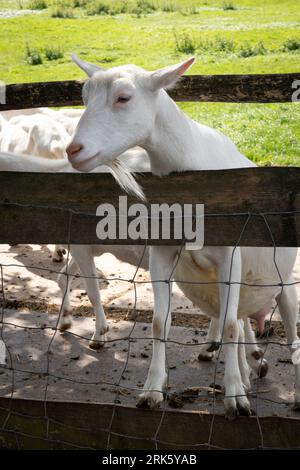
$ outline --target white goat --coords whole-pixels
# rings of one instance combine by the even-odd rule
[[[151,72],[132,65],[116,67],[105,71],[101,68],[83,61],[74,56],[74,61],[90,76],[83,88],[83,97],[86,108],[67,151],[69,160],[75,169],[82,171],[90,171],[99,165],[113,162],[116,157],[129,148],[139,145],[148,152],[153,174],[166,175],[173,171],[198,170],[250,167],[255,165],[239,152],[231,140],[215,130],[191,120],[177,106],[164,89],[173,85],[176,81],[194,62],[194,58],[173,66]],[[273,258],[274,250],[270,248],[206,247],[197,251],[183,251],[178,261],[178,247],[160,246],[150,248],[150,271],[154,289],[153,352],[149,373],[139,403],[143,406],[156,407],[163,399],[163,391],[167,378],[165,355],[166,341],[170,325],[170,304],[169,299],[171,287],[167,281],[173,276],[185,294],[207,314],[220,320],[225,357],[225,407],[227,416],[232,418],[238,411],[250,415],[250,405],[245,393],[247,382],[243,348],[238,348],[238,341],[244,340],[240,319],[246,318],[262,308],[277,296],[280,312],[284,322],[288,343],[298,340],[296,322],[298,303],[294,285],[279,286],[280,281]],[[277,248],[276,259],[283,283],[290,283],[297,250],[293,248]],[[295,399],[298,406],[300,402],[300,365],[295,365],[296,378],[295,385]],[[106,332],[107,326],[104,318],[97,326],[100,335]],[[214,280],[220,284],[194,284],[195,280],[202,282]],[[251,287],[244,284],[274,285],[274,287]],[[194,281],[190,285],[179,281]]]
[[[70,135],[72,135],[74,131],[83,112],[83,109],[62,109],[58,111],[55,111],[49,108],[41,108],[41,112],[51,118],[55,121],[61,124]]]
[[[35,115],[38,114],[43,114],[51,118],[55,121],[63,125],[67,131],[71,136],[75,129],[78,122],[83,112],[83,109],[63,109],[56,111],[46,107],[42,108],[34,108],[18,110],[11,110],[0,113],[0,119],[2,113],[2,117],[9,121],[10,120],[15,117]]]
[[[12,152],[17,154],[30,155],[35,155],[47,158],[58,159],[66,157],[65,148],[70,140],[70,136],[65,129],[62,124],[56,123],[54,119],[42,113],[33,113],[31,109],[29,114],[22,114],[10,116],[10,120],[6,120],[0,114],[0,124],[1,128],[0,139],[0,150],[3,152]],[[52,260],[58,262],[62,261],[64,250],[60,247],[56,246],[54,250]]]

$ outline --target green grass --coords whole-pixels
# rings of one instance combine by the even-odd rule
[[[294,0],[236,0],[230,3],[219,0],[198,1],[194,0],[152,0],[145,2],[114,0],[93,1],[79,0],[45,0],[49,8],[35,15],[0,20],[0,79],[10,83],[82,78],[84,74],[70,61],[70,53],[75,52],[87,60],[102,63],[108,67],[126,63],[135,63],[148,69],[152,69],[181,61],[191,53],[198,58],[189,73],[210,74],[239,74],[300,72],[300,7]],[[218,128],[234,139],[243,153],[261,164],[275,164],[298,165],[300,150],[300,104],[261,105],[194,103],[181,105],[187,113],[195,119]],[[41,51],[43,64],[32,66],[25,59],[26,43],[31,50]],[[52,61],[44,59],[44,52],[50,44],[54,51],[63,47],[64,56]],[[71,9],[75,18],[51,18],[52,8]],[[0,9],[18,9],[20,2],[26,7],[30,2],[25,0],[0,1]],[[89,5],[102,3],[102,14],[89,16],[85,13]],[[235,8],[231,10],[229,3]]]
[[[290,38],[283,44],[283,50],[286,51],[299,51],[300,49],[300,39]]]
[[[180,35],[178,35],[175,30],[174,32],[175,48],[177,52],[181,53],[190,54],[194,54],[196,50],[197,46],[197,44],[195,40],[186,32]]]
[[[55,6],[51,11],[51,18],[70,19],[75,17],[74,10],[73,8],[69,7],[59,6]]]
[[[234,3],[230,2],[224,2],[223,5],[223,10],[226,11],[232,10],[236,10],[237,8]]]
[[[57,60],[63,58],[64,55],[62,49],[59,47],[46,47],[44,51],[45,56],[47,60],[52,61]]]
[[[35,49],[31,49],[28,45],[26,46],[25,57],[26,63],[32,66],[34,66],[39,65],[43,63],[41,55],[39,51]]]

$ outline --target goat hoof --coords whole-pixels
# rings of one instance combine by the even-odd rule
[[[103,348],[105,343],[105,341],[103,340],[90,340],[89,343],[89,347],[94,350],[99,350]]]
[[[152,392],[148,393],[149,392],[142,394],[139,399],[136,406],[139,408],[154,409],[159,408],[160,404],[163,400],[163,392]]]
[[[198,360],[201,362],[207,362],[212,361],[214,357],[214,353],[212,352],[200,352],[198,356]]]
[[[64,256],[67,252],[66,249],[62,248],[61,248],[57,250],[56,250],[53,255],[52,257],[52,261],[57,263],[61,263],[63,261],[64,257]]]
[[[240,404],[241,403],[237,402],[237,406],[238,414],[241,416],[251,416],[252,414],[251,408],[249,406]]]
[[[63,257],[61,257],[57,258],[53,256],[52,259],[53,262],[57,263],[61,263],[63,261]]]
[[[160,402],[155,402],[152,398],[148,397],[144,397],[146,398],[142,398],[137,402],[136,406],[137,408],[148,409],[156,409],[160,407]]]
[[[205,344],[200,346],[200,352],[199,350],[198,360],[202,362],[206,362],[210,361],[214,358],[215,354],[215,350],[212,344],[208,345],[209,344]]]
[[[220,343],[215,341],[213,341],[209,346],[207,349],[207,352],[213,352],[218,351],[220,347]]]
[[[94,350],[99,350],[103,348],[105,344],[107,337],[106,339],[106,334],[108,331],[110,326],[106,325],[101,328],[101,329],[94,333],[89,343],[89,347]]]
[[[148,399],[141,399],[137,402],[136,407],[139,408],[146,409],[150,409],[151,407],[149,402]]]
[[[263,359],[261,364],[259,365],[257,373],[258,377],[261,378],[265,377],[267,375],[268,371],[269,368],[268,363],[265,359]]]
[[[298,402],[295,402],[292,408],[292,410],[296,412],[300,412],[300,402],[296,401]]]
[[[236,408],[232,407],[228,407],[230,408],[226,408],[225,415],[225,419],[229,421],[233,421],[237,416],[238,413]]]
[[[68,330],[69,330],[71,326],[71,322],[66,322],[68,323],[65,323],[60,326],[59,325],[59,330],[62,334],[63,333]]]
[[[251,354],[251,355],[254,359],[258,361],[259,360],[262,358],[263,358],[264,354],[263,350],[261,348],[257,348],[259,349],[253,351]]]

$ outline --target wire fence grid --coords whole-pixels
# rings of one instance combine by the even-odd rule
[[[215,359],[214,370],[212,378],[212,394],[205,397],[212,404],[211,411],[211,420],[206,441],[190,444],[166,441],[159,436],[169,409],[168,400],[171,394],[170,389],[170,365],[167,345],[171,344],[191,348],[197,348],[203,344],[209,345],[212,341],[204,341],[200,343],[188,343],[166,337],[167,324],[171,313],[173,274],[184,248],[185,239],[178,248],[178,253],[169,278],[164,280],[148,281],[137,279],[137,275],[143,261],[148,245],[146,240],[140,260],[131,279],[116,277],[105,278],[109,281],[120,281],[128,283],[133,286],[134,301],[132,308],[133,318],[129,333],[124,336],[112,339],[106,338],[105,343],[127,342],[125,362],[114,381],[105,380],[101,375],[101,353],[98,357],[99,363],[99,378],[95,381],[66,377],[62,374],[58,375],[52,368],[55,361],[55,352],[54,343],[59,331],[59,323],[63,314],[63,303],[68,292],[69,284],[75,276],[68,271],[72,248],[70,243],[72,228],[72,223],[77,214],[74,209],[64,209],[68,217],[68,239],[65,270],[64,274],[67,280],[59,312],[55,320],[55,325],[37,326],[28,326],[6,320],[5,270],[17,265],[10,263],[0,263],[1,289],[1,317],[0,338],[4,342],[7,354],[7,362],[3,367],[3,371],[9,371],[11,375],[10,392],[4,395],[10,397],[10,406],[5,411],[5,417],[0,425],[0,433],[8,434],[14,436],[16,448],[20,448],[20,438],[34,439],[51,445],[77,449],[94,449],[94,447],[86,446],[76,443],[54,438],[50,433],[51,426],[59,425],[83,433],[89,431],[88,424],[86,428],[74,426],[52,418],[48,410],[49,380],[61,380],[76,385],[113,387],[115,391],[108,427],[96,429],[106,434],[106,450],[113,448],[112,437],[118,437],[130,439],[134,442],[140,440],[147,442],[157,450],[166,445],[175,449],[180,447],[213,449],[222,448],[214,443],[215,419],[217,415],[216,404],[218,398],[216,388],[218,371],[224,367],[221,360],[221,352],[226,345],[224,341],[224,323],[221,328],[221,337]],[[120,400],[120,390],[126,390],[130,392],[141,392],[141,388],[124,384],[122,378],[128,369],[130,362],[132,343],[145,341],[145,337],[135,335],[138,295],[137,288],[142,284],[153,284],[153,282],[167,282],[169,294],[168,301],[168,309],[169,313],[165,320],[163,339],[158,340],[165,344],[166,350],[166,359],[167,381],[164,400],[161,405],[161,415],[154,434],[150,437],[132,435],[116,431],[114,424],[117,410]],[[223,282],[219,281],[193,282],[193,284],[224,284],[228,286],[228,292],[225,317],[226,320],[231,285],[236,284],[258,287],[278,287],[280,297],[285,286],[293,284],[299,284],[300,280],[289,283],[284,282],[276,261],[276,245],[271,228],[268,221],[268,215],[276,213],[250,213],[243,213],[246,219],[235,245],[232,250],[229,279]],[[272,284],[248,284],[241,282],[232,281],[232,270],[234,254],[241,243],[246,230],[251,219],[260,216],[266,225],[272,243],[273,261],[277,275]],[[53,331],[46,348],[46,366],[41,370],[28,370],[19,367],[15,360],[12,346],[7,344],[5,328],[13,328],[34,332],[38,330]],[[16,373],[28,374],[29,377],[39,374],[45,379],[43,398],[43,416],[33,416],[15,411],[13,405],[16,394]],[[266,401],[279,405],[287,405],[287,400],[265,398],[263,391],[259,391],[259,383],[257,379],[250,395],[255,401],[255,416],[260,439],[259,449],[268,449],[259,412],[259,403]],[[46,425],[44,435],[22,432],[17,426],[12,427],[9,422],[12,416],[22,418],[31,418],[33,421],[43,419]],[[270,338],[268,330],[266,336],[258,344],[264,349],[260,360],[262,364],[269,346],[273,344],[282,347],[293,346],[285,341]],[[39,266],[29,265],[38,272],[46,271],[59,274],[59,270]],[[68,334],[85,342],[90,342],[90,337],[70,331]],[[77,274],[81,279],[94,278],[100,281],[102,276],[86,276]],[[278,305],[278,296],[272,309],[270,322]],[[23,204],[23,208],[27,207],[41,209],[40,205],[36,206]],[[299,215],[299,211],[291,212],[295,217]],[[147,335],[146,341],[156,339]],[[189,282],[182,279],[178,284]],[[198,381],[201,382],[201,368]],[[242,214],[233,214],[240,218]],[[243,341],[244,345],[251,344]],[[45,205],[44,210],[49,210]]]

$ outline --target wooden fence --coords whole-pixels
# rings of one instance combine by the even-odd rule
[[[196,75],[184,76],[169,93],[172,98],[178,102],[191,101],[214,102],[259,103],[278,103],[291,102],[294,91],[293,84],[300,79],[300,73],[283,74],[245,75]],[[0,112],[5,110],[30,108],[44,106],[50,107],[59,106],[73,106],[82,105],[81,92],[83,81],[65,81],[17,84],[7,85],[6,90],[6,104],[0,104]]]
[[[138,179],[145,191],[148,205],[156,203],[205,204],[204,235],[206,245],[275,246],[299,246],[300,236],[300,168],[250,168],[246,169],[190,172],[182,174],[173,174],[163,179],[149,174],[140,175]],[[95,215],[97,206],[102,203],[110,203],[118,209],[118,198],[121,191],[111,175],[107,174],[46,174],[6,172],[0,172],[0,242],[5,243],[52,243],[95,244],[99,243],[96,233],[96,226],[100,219]],[[128,240],[103,240],[107,244],[144,244],[145,240],[132,240],[129,236]],[[182,240],[153,240],[149,237],[148,244],[182,244]],[[239,237],[247,221],[247,226],[242,237]],[[128,204],[134,199],[129,197]],[[69,221],[72,215],[70,228]]]

